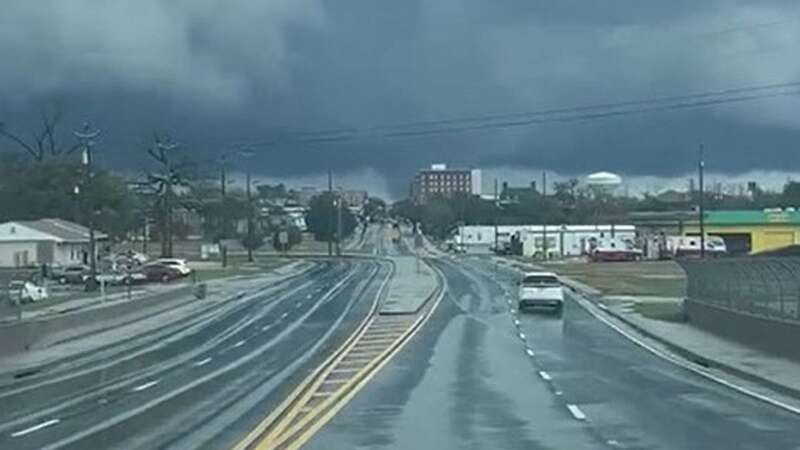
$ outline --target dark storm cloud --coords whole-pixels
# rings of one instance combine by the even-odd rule
[[[264,173],[288,177],[318,173],[332,167],[337,170],[374,168],[401,191],[415,167],[438,161],[459,165],[543,167],[565,173],[580,173],[604,166],[628,174],[678,175],[690,169],[695,145],[702,139],[719,158],[717,168],[733,173],[754,168],[796,170],[794,143],[800,139],[797,96],[706,109],[629,116],[583,123],[545,124],[532,127],[398,139],[357,139],[334,144],[303,144],[284,139],[287,131],[355,127],[586,105],[778,82],[800,80],[800,61],[795,57],[800,39],[800,11],[795,2],[659,1],[622,0],[599,2],[568,0],[553,2],[462,0],[379,2],[373,0],[173,1],[6,0],[0,18],[0,57],[5,63],[0,75],[0,120],[24,129],[39,104],[58,99],[74,124],[88,117],[103,129],[108,161],[120,167],[136,165],[153,129],[167,129],[190,150],[207,159],[236,143],[279,142],[273,146],[255,145],[261,155],[252,165]]]

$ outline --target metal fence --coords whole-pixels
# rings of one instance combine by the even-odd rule
[[[788,320],[800,324],[800,257],[765,258],[728,258],[697,260],[688,259],[678,261],[687,274],[687,297],[694,302],[751,314],[770,319]]]

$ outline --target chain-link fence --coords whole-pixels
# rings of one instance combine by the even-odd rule
[[[769,258],[728,258],[697,260],[688,259],[678,261],[687,274],[687,297],[694,302],[746,313],[770,319],[780,319],[800,323],[800,257],[791,257]]]

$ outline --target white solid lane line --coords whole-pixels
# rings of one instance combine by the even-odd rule
[[[528,348],[527,347],[526,352],[530,357],[533,357],[534,355],[534,353],[532,349]]]
[[[53,419],[46,421],[25,429],[15,432],[10,435],[12,437],[18,437],[26,435],[42,429],[59,423],[61,421],[58,419]]]
[[[583,412],[577,405],[571,404],[567,404],[567,407],[569,411],[576,420],[585,420],[586,416]]]
[[[160,380],[156,380],[138,386],[132,389],[132,392],[137,392],[145,390],[150,388],[158,384]]]
[[[209,363],[212,359],[211,356],[200,361],[195,362],[193,365],[196,367],[200,367]]]
[[[551,376],[545,371],[538,371],[539,375],[543,380],[548,381],[552,380]]]

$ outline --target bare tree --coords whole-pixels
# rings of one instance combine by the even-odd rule
[[[179,147],[167,136],[154,133],[154,146],[146,150],[151,159],[157,163],[158,169],[147,173],[146,183],[155,200],[155,208],[159,216],[162,257],[171,257],[173,253],[173,212],[176,204],[192,210],[192,205],[175,195],[175,187],[189,188],[189,169],[194,165],[190,162],[177,160],[173,152]]]
[[[58,142],[58,128],[62,121],[63,117],[62,111],[58,104],[50,107],[42,107],[40,110],[40,125],[36,132],[32,133],[32,137],[26,140],[21,134],[13,132],[7,128],[3,122],[0,122],[0,136],[5,138],[15,143],[31,156],[35,161],[40,162],[44,160],[47,156],[57,156],[61,154],[69,153],[79,148],[82,144],[78,143],[68,146]]]

